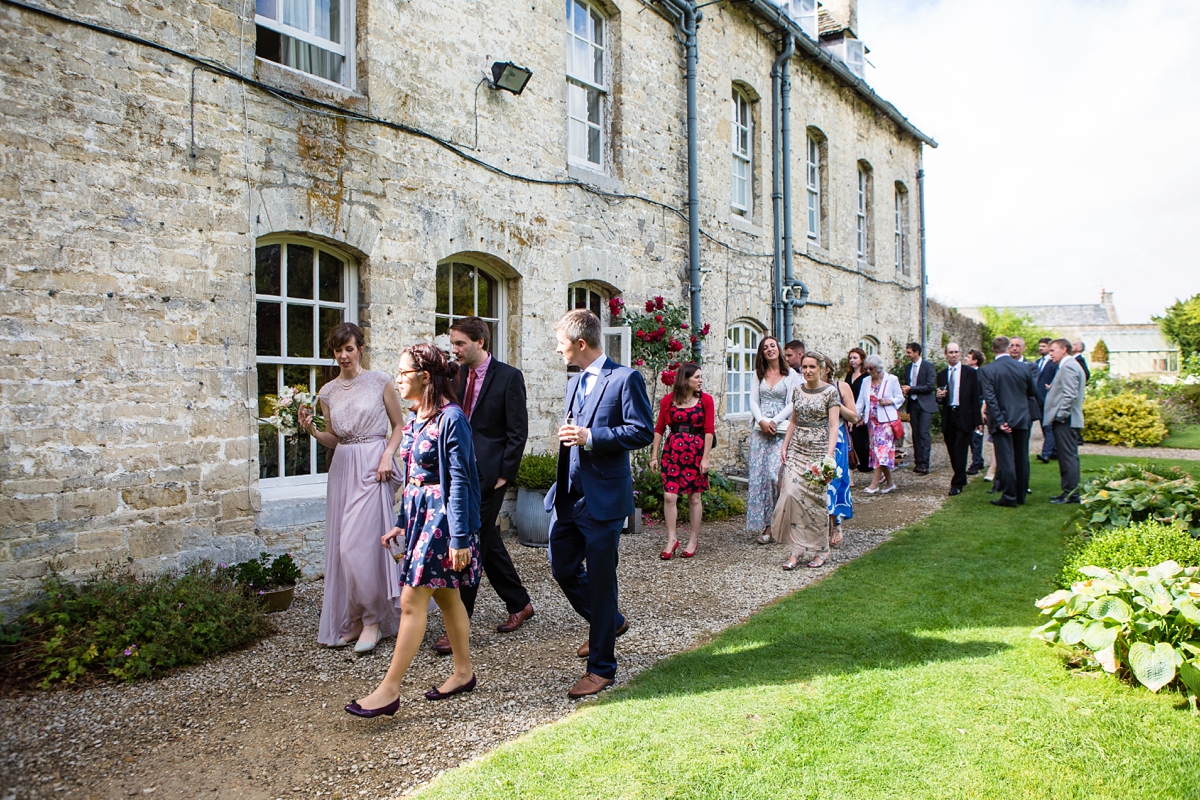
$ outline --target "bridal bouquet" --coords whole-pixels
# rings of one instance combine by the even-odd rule
[[[279,395],[266,395],[265,399],[271,411],[271,416],[258,419],[259,423],[272,426],[286,437],[295,436],[299,430],[298,416],[301,408],[308,408],[314,415],[313,424],[318,431],[326,430],[326,420],[320,415],[317,403],[317,397],[300,387],[285,386]]]
[[[817,487],[824,487],[836,479],[842,477],[843,472],[834,459],[828,456],[820,461],[813,461],[804,473],[804,478],[811,484]]]

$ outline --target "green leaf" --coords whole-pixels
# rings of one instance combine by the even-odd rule
[[[1078,567],[1077,571],[1086,576],[1092,578],[1112,578],[1113,574],[1111,571],[1101,567],[1087,565]]]
[[[1137,642],[1130,647],[1129,654],[1130,666],[1137,680],[1155,693],[1175,679],[1177,653],[1171,645],[1165,642],[1159,642],[1153,647],[1143,642]]]
[[[1182,617],[1189,623],[1193,625],[1200,625],[1200,607],[1190,600],[1183,600],[1178,603],[1178,609]]]
[[[1081,622],[1074,620],[1068,620],[1062,627],[1059,636],[1063,644],[1068,645],[1075,645],[1082,641],[1084,632],[1084,626]]]
[[[1094,652],[1107,649],[1114,645],[1120,628],[1114,625],[1107,625],[1101,620],[1094,620],[1085,627],[1082,638],[1083,645]]]
[[[1120,598],[1112,596],[1105,596],[1097,599],[1091,606],[1088,613],[1094,620],[1108,619],[1116,622],[1123,623],[1130,621],[1132,613],[1131,607]]]
[[[1154,580],[1160,581],[1164,581],[1174,577],[1180,573],[1183,568],[1176,562],[1172,560],[1168,560],[1153,567],[1149,570],[1148,577]]]
[[[1200,667],[1194,662],[1189,661],[1184,663],[1179,670],[1179,678],[1193,695],[1200,695]]]
[[[1054,642],[1057,638],[1062,624],[1056,619],[1034,629],[1031,633],[1031,638],[1037,638],[1049,642]]]

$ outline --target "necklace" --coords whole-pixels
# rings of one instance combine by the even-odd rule
[[[343,390],[348,390],[352,389],[357,379],[361,373],[361,372],[348,381],[344,381],[339,377],[336,382],[340,385]]]

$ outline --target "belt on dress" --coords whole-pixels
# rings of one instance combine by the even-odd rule
[[[361,444],[376,441],[382,441],[387,440],[385,436],[377,434],[369,434],[367,435],[358,435],[345,438],[339,440],[339,444],[345,445],[350,444]]]
[[[672,434],[682,433],[694,435],[704,435],[705,432],[702,426],[695,426],[688,424],[676,424],[674,423],[669,426]]]

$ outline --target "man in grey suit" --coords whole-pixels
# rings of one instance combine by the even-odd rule
[[[992,505],[1014,507],[1025,504],[1029,480],[1029,436],[1032,423],[1031,404],[1036,409],[1036,396],[1033,372],[1028,363],[1016,361],[1010,354],[1008,337],[1000,336],[993,340],[994,361],[980,369],[982,397],[986,403],[989,428],[993,438],[998,485],[1002,495],[1000,499],[991,501]]]
[[[913,438],[914,460],[914,473],[920,475],[928,474],[931,454],[931,427],[932,415],[938,411],[938,401],[936,397],[936,373],[933,364],[922,358],[922,348],[919,342],[910,342],[906,347],[905,353],[911,364],[906,370],[901,390],[907,399],[906,410],[909,415]]]
[[[1043,427],[1052,426],[1057,447],[1062,494],[1051,499],[1052,504],[1079,503],[1078,487],[1080,476],[1078,449],[1084,424],[1083,407],[1086,379],[1083,369],[1070,354],[1071,345],[1066,339],[1056,339],[1050,345],[1050,356],[1059,367],[1046,395],[1044,407]]]

